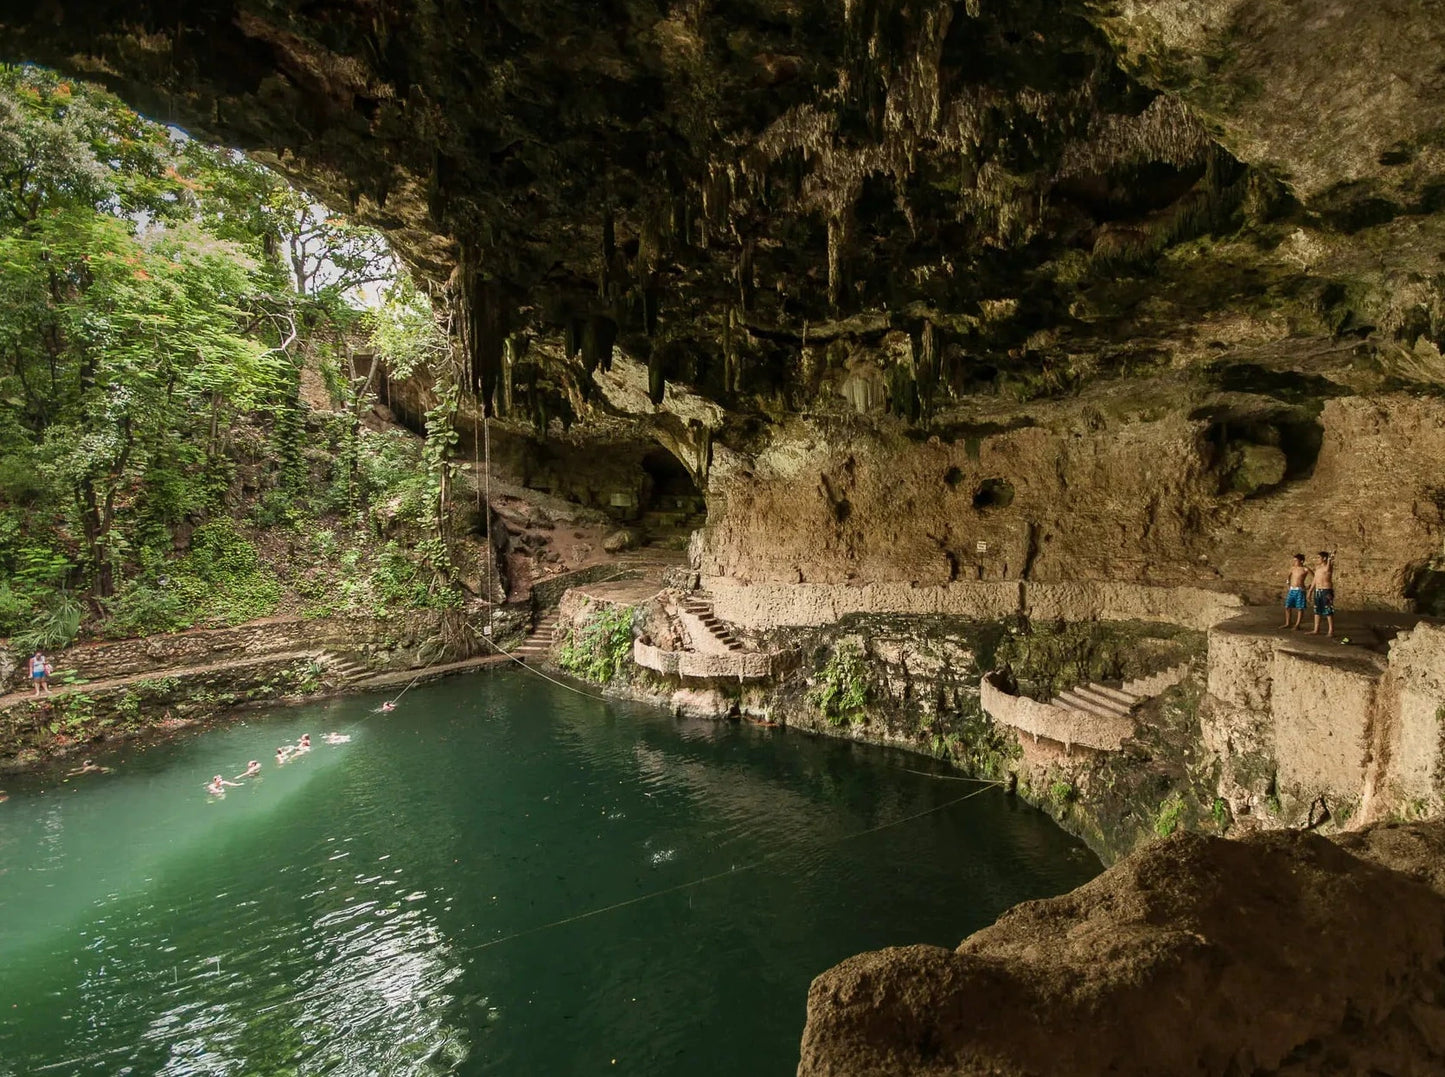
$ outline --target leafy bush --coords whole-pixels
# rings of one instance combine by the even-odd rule
[[[34,627],[12,637],[12,646],[21,653],[39,649],[50,651],[59,650],[69,645],[78,633],[83,611],[81,603],[68,593],[62,592],[54,597],[49,606]]]
[[[0,637],[5,637],[24,630],[31,620],[34,610],[33,602],[26,596],[13,590],[8,581],[0,581]]]
[[[105,634],[117,637],[183,630],[199,623],[239,623],[273,614],[282,597],[282,587],[272,572],[262,566],[256,546],[238,532],[230,518],[220,517],[196,529],[189,554],[166,567],[161,561],[152,563],[145,577],[131,582],[112,601]]]
[[[868,686],[861,648],[855,643],[846,641],[838,645],[820,674],[819,682],[810,694],[811,701],[830,725],[841,726],[864,720],[868,695]]]
[[[601,684],[624,679],[632,653],[632,628],[636,611],[632,606],[600,605],[588,616],[580,628],[574,628],[558,654],[560,667],[593,683]]]

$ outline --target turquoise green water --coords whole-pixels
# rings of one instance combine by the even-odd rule
[[[644,707],[598,703],[516,672],[480,674],[410,691],[394,715],[366,717],[376,699],[351,699],[294,709],[105,758],[112,775],[13,779],[0,813],[0,1074],[688,1074],[788,1074],[794,1070],[811,977],[863,949],[918,942],[952,945],[1017,901],[1061,892],[1093,877],[1098,861],[1048,820],[994,790],[945,807],[977,787],[908,773],[916,757],[749,726],[679,722]],[[335,729],[353,736],[277,769],[276,746]],[[213,800],[202,787],[213,773],[239,774],[251,757],[264,762],[262,777]]]

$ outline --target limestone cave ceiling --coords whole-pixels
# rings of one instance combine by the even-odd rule
[[[1069,391],[1101,375],[1239,362],[1303,372],[1335,364],[1382,383],[1445,381],[1438,345],[1445,334],[1445,6],[1436,0],[1343,4],[1331,0],[84,0],[46,0],[0,18],[4,58],[41,62],[103,83],[152,116],[257,153],[338,209],[385,229],[406,261],[457,305],[476,387],[502,409],[537,416],[603,408],[590,373],[618,352],[647,367],[653,400],[671,383],[743,413],[808,410],[821,395],[925,422],[965,395],[1007,382],[1026,395]],[[870,377],[847,385],[845,372],[862,362]]]

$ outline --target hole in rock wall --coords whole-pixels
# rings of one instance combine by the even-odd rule
[[[975,492],[972,501],[974,508],[980,511],[1007,507],[1013,502],[1015,494],[1013,486],[1004,479],[992,478],[984,481]]]
[[[644,476],[640,492],[641,521],[650,534],[687,533],[703,524],[706,513],[706,501],[686,467],[668,451],[656,449],[643,453],[640,464]]]
[[[1293,414],[1218,421],[1207,428],[1206,439],[1213,448],[1221,493],[1239,493],[1248,498],[1267,494],[1285,483],[1307,478],[1312,474],[1323,443],[1323,426],[1316,420]]]
[[[943,479],[944,483],[950,488],[956,488],[962,480],[963,474],[959,468],[955,467],[950,467],[946,472]]]
[[[1414,602],[1416,612],[1423,615],[1435,617],[1445,617],[1445,569],[1421,565],[1411,571],[1405,590],[1405,596]]]

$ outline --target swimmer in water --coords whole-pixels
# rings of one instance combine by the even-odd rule
[[[277,766],[285,764],[288,760],[291,751],[289,747],[278,747],[276,751],[276,761]]]
[[[213,796],[224,796],[225,789],[228,787],[238,787],[240,783],[226,780],[223,776],[218,774],[206,786],[208,793]]]
[[[295,749],[296,753],[306,752],[311,749],[311,742],[309,734],[303,734]]]
[[[382,703],[378,712],[387,713],[394,711],[396,707],[395,701],[387,701]]]
[[[81,766],[69,772],[68,776],[76,776],[95,773],[110,773],[110,768],[97,765],[91,760],[88,759],[83,761]]]
[[[349,742],[351,739],[350,735],[344,735],[336,732],[332,732],[325,735],[325,740],[328,745],[337,745]]]
[[[261,766],[260,762],[256,760],[252,760],[248,764],[246,771],[242,775],[236,776],[239,779],[254,777],[259,774],[261,770]]]

